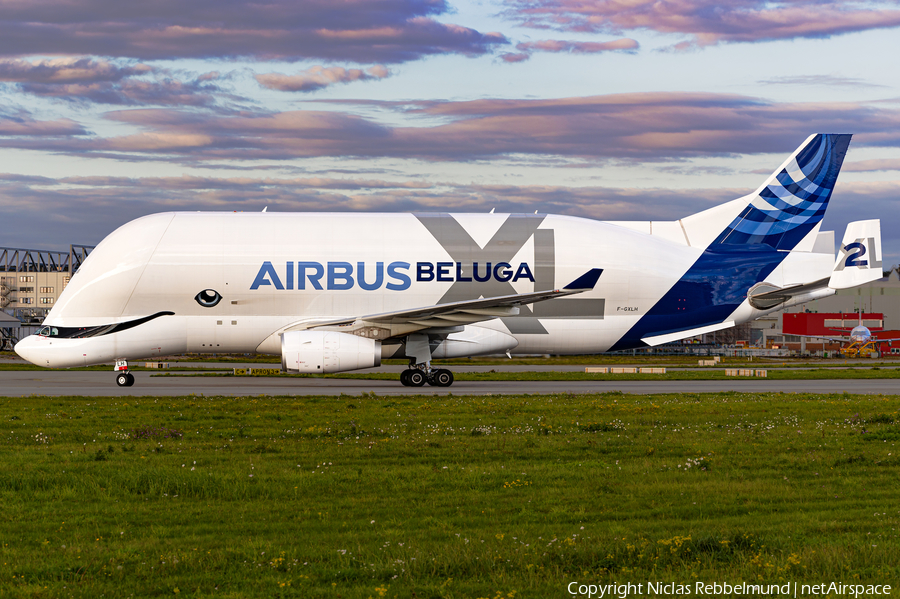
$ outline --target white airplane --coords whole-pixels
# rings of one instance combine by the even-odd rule
[[[107,236],[81,265],[39,331],[16,344],[17,354],[40,367],[65,368],[116,361],[118,385],[134,384],[126,360],[155,358],[184,352],[280,354],[284,372],[331,373],[379,366],[382,358],[407,358],[410,366],[400,377],[403,385],[451,385],[454,377],[448,370],[431,368],[432,359],[510,352],[525,354],[581,354],[653,346],[730,327],[788,306],[816,299],[881,277],[880,221],[850,223],[836,263],[833,232],[820,232],[820,225],[851,138],[844,134],[813,134],[754,193],[676,221],[610,222],[548,214],[159,213],[131,221]]]
[[[884,337],[880,338],[875,335],[863,324],[862,309],[858,313],[858,325],[852,328],[847,335],[826,336],[820,335],[797,335],[801,337],[817,339],[841,344],[840,353],[846,357],[856,357],[874,354],[879,351],[879,344],[888,343],[899,340],[900,337]],[[840,328],[833,328],[833,330],[848,330]]]

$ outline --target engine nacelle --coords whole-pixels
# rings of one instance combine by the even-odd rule
[[[518,340],[513,336],[491,329],[468,325],[462,332],[451,334],[435,348],[432,351],[432,358],[452,358],[501,353],[515,348],[518,344]]]
[[[282,333],[282,369],[289,373],[333,373],[381,366],[381,342],[379,341],[345,333],[329,331],[318,331],[302,330]]]

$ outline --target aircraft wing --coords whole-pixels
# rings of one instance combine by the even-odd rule
[[[836,343],[851,343],[852,339],[848,336],[831,337],[816,335],[797,335],[788,333],[789,335],[811,339],[820,339]],[[868,342],[874,343],[876,344],[900,340],[900,337],[881,338],[871,337]]]
[[[593,289],[602,273],[602,269],[592,269],[561,289],[534,292],[462,301],[337,320],[319,321],[306,324],[304,328],[316,328],[330,326],[352,326],[356,328],[374,327],[379,328],[390,328],[393,332],[396,328],[406,332],[428,328],[461,326],[500,317],[518,315],[520,306],[585,292]]]
[[[818,339],[835,343],[850,343],[851,339],[847,336],[832,337],[820,335],[799,335],[791,333],[788,333],[788,335],[810,339]]]

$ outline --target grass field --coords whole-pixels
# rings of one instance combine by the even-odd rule
[[[896,585],[900,578],[899,397],[835,395],[737,394],[631,396],[615,393],[577,396],[258,398],[1,398],[0,477],[0,597],[280,597],[527,598],[568,597],[567,584],[620,582],[858,582]]]

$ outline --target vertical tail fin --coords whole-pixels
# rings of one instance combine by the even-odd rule
[[[610,350],[616,350],[652,344],[729,326],[744,316],[736,312],[746,300],[750,290],[769,276],[807,236],[809,249],[814,248],[816,236],[809,234],[817,229],[824,215],[851,139],[850,134],[816,134],[807,139],[754,193],[682,219],[680,223],[689,245],[706,249],[662,297]],[[831,276],[834,282],[847,275],[857,281],[859,265],[853,261],[862,255],[860,249],[844,240],[845,250],[857,252],[843,257],[847,274],[836,272]],[[863,235],[854,233],[853,238],[858,241]]]
[[[766,244],[777,250],[791,250],[822,220],[850,142],[851,134],[816,134],[807,139],[781,167],[773,173],[755,193],[747,197],[750,201],[737,217],[725,229],[712,244]]]
[[[829,287],[836,289],[844,289],[853,287],[883,278],[880,219],[868,220],[851,222],[847,226],[829,283]]]

